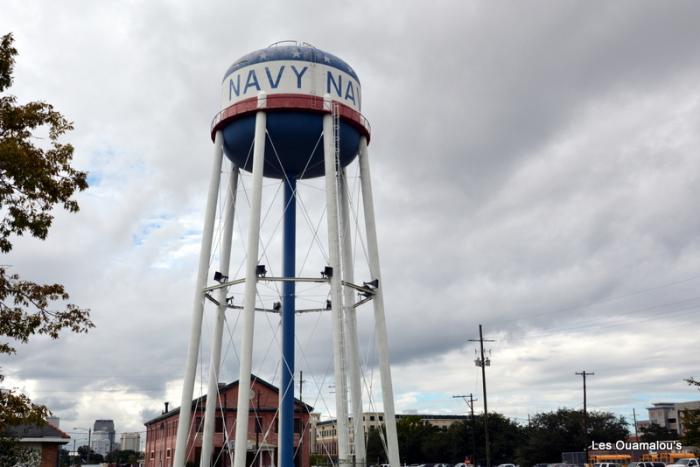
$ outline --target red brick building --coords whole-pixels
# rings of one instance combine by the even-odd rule
[[[70,436],[52,425],[47,424],[42,426],[32,425],[23,425],[7,426],[3,435],[17,440],[21,446],[36,451],[40,456],[40,462],[39,467],[59,467],[59,453],[61,446],[69,442]]]
[[[253,375],[248,424],[248,440],[247,465],[257,467],[268,467],[277,465],[277,412],[279,400],[279,391],[277,387]],[[211,465],[218,467],[230,467],[232,464],[237,412],[238,381],[225,385],[220,383],[213,440],[214,445]],[[146,422],[145,467],[169,467],[173,465],[177,427],[180,408],[176,408]],[[309,414],[314,408],[296,400],[294,427],[295,463],[296,467],[309,467]],[[185,461],[199,467],[202,447],[203,429],[206,395],[192,401],[191,409],[192,419]]]

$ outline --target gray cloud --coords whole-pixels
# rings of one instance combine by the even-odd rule
[[[325,21],[311,20],[317,2],[301,2],[293,8],[271,3],[221,3],[209,8],[158,3],[138,7],[75,3],[29,5],[9,2],[0,21],[0,31],[14,31],[19,51],[14,91],[22,100],[44,98],[75,121],[76,165],[90,171],[93,186],[80,196],[80,214],[59,213],[47,242],[22,237],[3,263],[34,279],[67,284],[74,302],[91,308],[97,328],[86,335],[64,335],[57,341],[38,338],[1,363],[14,382],[50,405],[69,423],[86,427],[93,419],[113,416],[122,430],[140,430],[143,419],[159,413],[166,398],[178,405],[211,150],[208,127],[218,105],[219,84],[226,67],[239,56],[280,39],[300,38],[342,56],[357,70],[363,85],[363,110],[374,128],[370,148],[396,391],[400,407],[460,411],[464,408],[444,395],[466,386],[479,391],[471,360],[478,322],[499,341],[494,344],[494,407],[519,418],[535,410],[578,404],[579,388],[572,371],[591,366],[597,373],[591,396],[603,406],[623,413],[659,397],[697,398],[681,381],[695,370],[692,359],[654,331],[662,327],[684,342],[683,328],[696,321],[700,249],[694,194],[700,187],[698,162],[700,99],[696,86],[700,69],[696,2],[624,2],[593,6],[585,2],[465,3],[395,7],[374,3],[323,6]],[[298,364],[309,377],[309,396],[321,410],[334,410],[329,388],[330,320],[325,316],[300,316]],[[256,371],[273,380],[276,370],[276,321],[267,315],[257,318]],[[299,245],[308,245],[323,207],[312,181],[301,188],[312,226],[299,219]],[[279,198],[264,227],[268,267],[279,270]],[[363,353],[375,378],[370,309],[359,311]],[[243,262],[247,215],[240,209],[233,265]],[[236,379],[236,337],[228,346],[222,379]],[[206,311],[201,365],[206,373],[213,312]],[[323,254],[313,248],[303,272],[314,275],[325,263]],[[269,185],[264,199],[271,200],[277,187]],[[357,278],[367,277],[366,267],[358,264]],[[267,289],[263,299],[274,301],[275,290]],[[229,326],[236,335],[235,314],[229,315]],[[310,300],[324,301],[323,291]]]

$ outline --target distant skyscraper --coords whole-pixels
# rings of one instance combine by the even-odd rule
[[[122,433],[120,441],[120,448],[123,450],[130,450],[138,452],[140,451],[140,434],[137,432],[130,433]]]
[[[115,429],[113,420],[96,420],[93,429],[91,447],[97,454],[105,455],[112,451],[115,447]]]

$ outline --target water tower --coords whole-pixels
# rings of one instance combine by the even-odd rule
[[[192,326],[186,363],[181,409],[191,405],[201,335],[204,298],[217,294],[218,308],[213,340],[200,467],[210,467],[213,431],[224,314],[230,307],[226,290],[233,285],[243,285],[242,326],[237,413],[234,447],[234,467],[246,467],[248,421],[255,315],[260,309],[256,301],[257,286],[262,281],[282,282],[281,302],[273,311],[279,313],[281,324],[281,370],[278,446],[280,467],[293,467],[294,370],[295,304],[295,286],[300,282],[315,281],[329,286],[332,329],[338,440],[338,464],[350,465],[352,454],[359,465],[366,463],[362,417],[362,395],[355,308],[361,303],[372,301],[389,461],[392,467],[400,467],[383,300],[367,146],[370,138],[370,127],[361,113],[361,88],[358,76],[348,64],[339,58],[305,43],[282,42],[244,56],[229,67],[222,82],[222,105],[212,124],[214,154],[194,299]],[[329,262],[318,277],[295,277],[297,180],[324,177]],[[229,193],[237,193],[239,168],[252,173],[245,277],[228,278],[235,200],[225,214],[219,269],[213,277],[208,277],[223,158],[224,153],[234,165],[229,180]],[[258,259],[263,178],[279,179],[284,187],[282,277],[269,277]],[[357,158],[358,162],[370,277],[355,283],[349,231],[350,217],[345,168]],[[178,426],[174,467],[184,467],[191,411],[181,410]],[[354,447],[351,454],[349,430],[353,431]],[[348,385],[353,407],[348,412]],[[349,414],[354,423],[348,427]]]

